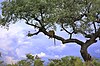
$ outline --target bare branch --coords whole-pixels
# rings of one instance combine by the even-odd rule
[[[99,23],[100,23],[100,20],[95,20],[97,21],[93,21]]]
[[[33,19],[39,22],[42,22],[37,18],[35,18]]]
[[[44,26],[42,22],[40,22],[42,21],[37,18],[34,18],[34,20],[38,21],[43,28]]]
[[[95,32],[96,34],[96,26],[94,21],[93,24]]]
[[[31,26],[34,26],[36,28],[41,28],[39,26],[32,24],[28,22],[25,23]]]
[[[80,45],[83,45],[85,43],[77,39],[68,39],[63,42],[65,43],[73,43],[71,42],[76,43]]]
[[[30,31],[29,31],[27,36],[30,37],[34,35],[36,35],[40,33],[40,31],[39,31],[35,33],[30,33]]]
[[[70,40],[72,37],[73,31],[70,35]]]

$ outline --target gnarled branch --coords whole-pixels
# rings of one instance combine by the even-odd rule
[[[77,43],[79,45],[83,45],[85,43],[77,39],[65,39],[59,36],[55,35],[51,38],[54,38],[58,40],[62,41],[63,44],[68,43]],[[45,28],[42,28],[41,31],[42,32],[46,35],[50,37],[52,36],[47,32]]]

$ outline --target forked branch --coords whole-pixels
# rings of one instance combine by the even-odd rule
[[[64,31],[68,33],[70,36],[70,40],[72,37],[73,31],[72,33],[68,31],[68,30],[64,28],[63,23],[62,23],[61,27],[62,27]]]
[[[98,41],[95,39],[100,37],[100,27],[97,32],[96,30],[96,34],[95,32],[94,35],[91,36],[90,39],[85,42],[87,45],[88,46],[89,46],[94,43]]]
[[[61,41],[63,44],[68,43],[77,43],[79,45],[83,45],[85,43],[77,39],[65,39],[59,36],[55,35],[51,38],[54,38]],[[42,28],[41,31],[42,32],[46,35],[50,37],[52,36],[47,32],[45,28]]]

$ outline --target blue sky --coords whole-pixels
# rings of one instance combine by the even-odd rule
[[[58,45],[54,46],[53,41],[53,39],[48,39],[48,37],[41,33],[39,35],[31,37],[27,37],[26,34],[27,36],[28,31],[34,32],[35,31],[34,28],[25,24],[21,21],[13,25],[10,25],[9,30],[3,29],[5,28],[0,28],[0,52],[2,52],[2,59],[3,59],[8,63],[16,62],[18,60],[25,58],[25,54],[32,53],[30,54],[37,55],[42,58],[59,58],[65,56],[77,56],[81,57],[80,52],[80,46],[79,46],[76,44],[71,43],[62,45],[61,42],[56,40],[56,44]],[[93,56],[95,56],[100,57],[100,41],[97,42],[97,43],[89,47],[89,49],[88,49],[90,54]],[[59,36],[67,37],[66,33],[64,32],[57,31],[56,34],[61,35]],[[74,37],[77,37],[82,40],[84,41],[85,39],[81,36],[77,35]],[[0,0],[0,1],[4,1],[2,0]]]
[[[34,32],[33,28],[24,24],[24,26],[22,23],[18,23],[14,25],[11,25],[8,31],[6,29],[0,28],[1,32],[0,33],[0,49],[3,55],[4,55],[3,58],[6,59],[10,58],[12,61],[22,58],[26,57],[25,56],[25,54],[32,53],[34,55],[38,54],[41,57],[54,58],[54,57],[56,58],[68,55],[71,55],[80,56],[79,49],[81,48],[77,45],[71,44],[64,45],[60,43],[62,42],[58,41],[56,41],[56,44],[58,45],[54,46],[53,41],[53,39],[48,39],[48,37],[42,34],[42,33],[36,36],[30,37],[28,37],[26,36],[29,30],[33,30],[33,32]]]
[[[80,46],[79,46],[76,44],[71,43],[62,45],[61,42],[56,40],[56,44],[58,45],[54,46],[53,41],[53,39],[48,39],[48,37],[41,33],[39,35],[31,37],[28,37],[26,36],[29,30],[33,32],[35,31],[32,27],[20,22],[17,23],[13,25],[10,25],[9,30],[8,30],[1,28],[0,29],[0,52],[2,52],[2,59],[3,59],[8,63],[16,62],[18,60],[25,58],[25,54],[31,53],[31,54],[35,55],[39,55],[39,57],[44,58],[44,57],[47,58],[59,58],[65,56],[77,56],[81,57],[80,52]],[[92,46],[88,49],[90,54],[93,56],[95,56],[95,54],[94,54],[95,52],[97,56],[100,57],[100,44],[99,46],[100,41],[97,42],[97,43]],[[57,31],[57,34],[64,36],[66,35],[67,37],[66,33]],[[82,40],[84,40],[81,36],[77,37],[80,38]]]

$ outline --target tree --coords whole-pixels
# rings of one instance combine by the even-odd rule
[[[39,34],[41,32],[45,35],[49,36],[50,37],[56,39],[60,41],[64,44],[69,43],[75,43],[81,46],[80,52],[85,62],[86,61],[91,61],[92,59],[90,54],[88,53],[87,48],[91,45],[97,42],[97,40],[100,40],[100,8],[99,3],[100,5],[100,0],[51,0],[53,1],[49,0],[6,0],[8,1],[3,1],[2,4],[1,8],[2,10],[1,23],[0,21],[1,26],[4,26],[9,27],[9,24],[12,24],[18,22],[19,20],[23,20],[21,21],[26,23],[26,24],[35,27],[33,28],[39,30],[35,33],[28,33],[28,36],[31,36]],[[60,26],[59,29],[66,32],[66,35],[68,34],[69,36],[70,37],[66,36],[67,38],[67,39],[57,35],[53,33],[49,33],[49,30],[53,30],[54,33],[55,31],[57,26]],[[78,37],[76,38],[72,37],[75,35],[82,35],[84,37],[85,41],[83,41],[79,38]]]
[[[79,57],[67,56],[65,57],[60,58],[62,59],[50,59],[50,64],[49,62],[48,66],[83,66],[83,62],[82,61]],[[84,62],[84,64],[85,64],[85,63]]]
[[[40,60],[42,59],[37,56],[39,55],[34,56],[30,54],[27,54],[26,56],[28,60],[28,62],[31,62],[31,65],[38,66],[43,66],[43,62],[45,61]]]
[[[78,58],[80,57],[68,56],[64,56],[66,57],[62,57],[61,59],[50,59],[50,61],[48,65],[49,66],[99,66],[100,64],[100,62],[96,61],[98,60],[94,60],[91,62],[83,62],[82,59]]]

